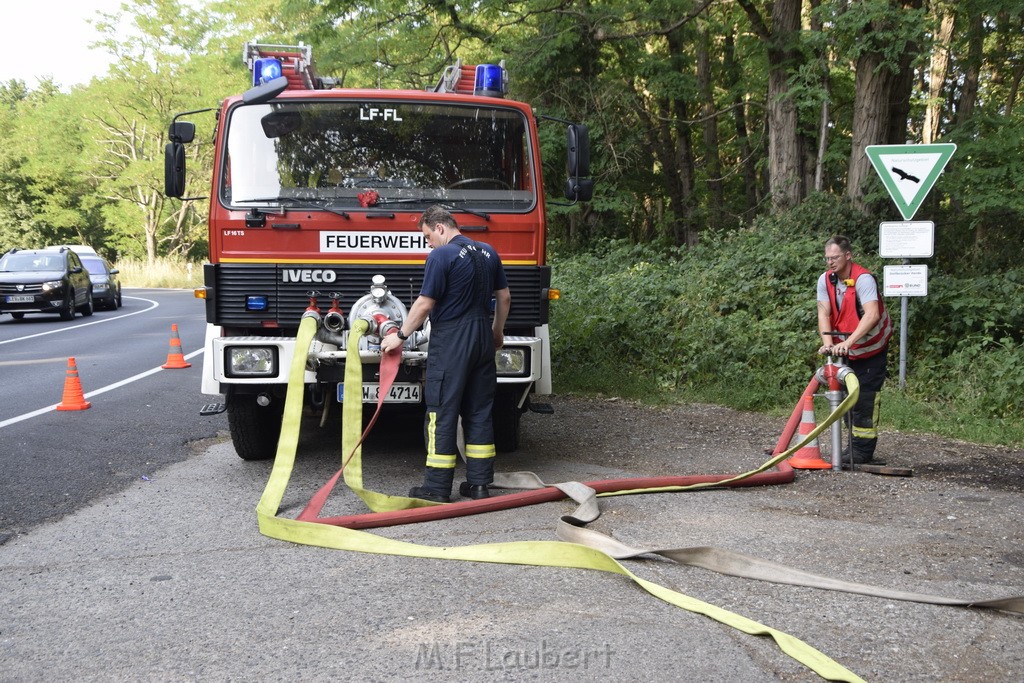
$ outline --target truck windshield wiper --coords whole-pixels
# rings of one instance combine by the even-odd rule
[[[259,198],[240,200],[232,200],[236,203],[251,203],[256,202],[277,203],[284,207],[286,206],[291,209],[312,209],[328,211],[347,219],[351,219],[348,213],[334,208],[323,200],[297,198],[293,197],[279,196],[280,197]]]
[[[462,212],[471,214],[489,221],[491,216],[484,212],[468,208],[457,208],[451,204],[464,202],[473,200],[461,199],[442,201],[426,198],[403,198],[401,199],[380,199],[372,206],[378,206],[398,204],[422,203],[440,206],[450,212]]]

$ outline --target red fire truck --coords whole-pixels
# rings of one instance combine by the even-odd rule
[[[312,406],[341,399],[349,329],[357,318],[376,321],[359,345],[363,361],[380,360],[379,342],[388,324],[400,324],[420,289],[428,246],[417,226],[422,211],[435,203],[449,208],[468,237],[491,244],[502,256],[513,299],[505,330],[507,345],[496,354],[499,378],[494,410],[496,448],[505,452],[518,447],[521,413],[528,409],[550,412],[530,397],[551,393],[548,303],[557,296],[545,258],[546,216],[536,116],[529,105],[504,98],[508,78],[502,65],[452,66],[431,90],[340,89],[314,73],[309,46],[246,45],[242,56],[253,72],[253,87],[244,94],[226,99],[218,109],[209,214],[209,262],[204,267],[204,286],[195,293],[206,302],[207,327],[201,392],[225,397],[204,407],[205,414],[227,410],[235,450],[244,460],[273,457],[280,428],[284,394],[300,318],[310,309],[319,317],[317,338],[308,352],[305,380]],[[405,343],[400,373],[385,399],[389,403],[422,404],[425,360],[429,350],[429,323]],[[566,127],[568,147],[567,199],[584,202],[592,196],[587,129],[582,125],[551,119]],[[195,138],[195,123],[178,119],[202,110],[177,115],[171,125],[166,153],[166,195],[182,199],[185,187],[185,145]],[[364,363],[364,402],[377,402],[377,363]]]

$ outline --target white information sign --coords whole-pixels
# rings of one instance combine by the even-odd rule
[[[430,252],[429,242],[418,229],[417,231],[396,232],[374,231],[365,232],[357,231],[320,231],[320,253],[335,253],[339,252],[358,253],[401,253],[426,254]]]
[[[888,265],[884,267],[883,280],[883,295],[889,297],[927,296],[928,265]]]
[[[882,222],[879,226],[879,255],[883,258],[929,258],[933,256],[934,248],[934,223],[930,221],[907,221],[903,222]]]

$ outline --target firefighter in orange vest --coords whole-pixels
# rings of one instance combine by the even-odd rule
[[[817,315],[821,345],[817,353],[848,357],[847,363],[860,383],[860,396],[852,411],[852,458],[855,463],[873,462],[877,439],[880,391],[887,374],[888,345],[893,333],[893,324],[880,295],[875,277],[867,270],[853,261],[850,240],[844,236],[836,234],[825,243],[824,258],[828,269],[817,279]],[[834,340],[832,332],[845,333]]]

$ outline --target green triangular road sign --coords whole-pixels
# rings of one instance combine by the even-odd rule
[[[956,149],[956,145],[952,143],[933,144],[875,145],[866,147],[866,152],[872,164],[904,219],[911,220],[932,188]]]

